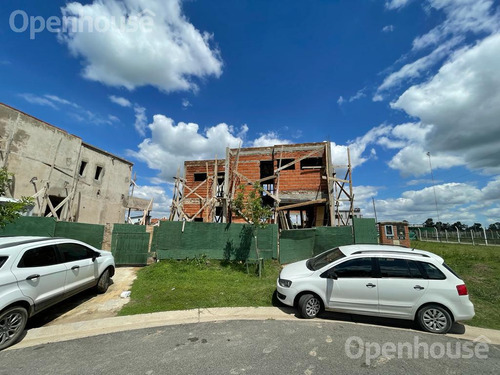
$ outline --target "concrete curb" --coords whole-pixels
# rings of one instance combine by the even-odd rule
[[[88,337],[117,332],[156,327],[172,325],[239,320],[283,320],[301,322],[310,322],[311,320],[298,319],[294,314],[294,309],[281,309],[273,307],[242,307],[237,308],[224,308],[196,309],[181,311],[174,311],[117,317],[48,326],[29,330],[22,341],[6,350],[14,350],[39,345]],[[446,336],[473,341],[478,340],[500,346],[500,331],[467,326],[464,334],[450,334]],[[349,322],[323,319],[314,319],[326,324],[358,324],[369,325],[364,323]],[[403,329],[401,328],[383,326],[389,329]]]

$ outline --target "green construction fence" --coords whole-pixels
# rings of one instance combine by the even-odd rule
[[[15,222],[7,224],[3,229],[0,229],[0,235],[5,236],[30,236],[61,237],[79,240],[87,243],[99,249],[101,248],[103,239],[104,229],[104,225],[66,222],[58,221],[54,218],[42,217],[26,217],[20,216]]]
[[[153,248],[158,259],[182,259],[199,257],[203,255],[211,259],[241,260],[256,259],[254,231],[252,225],[231,223],[231,224],[172,221],[162,221],[159,226],[155,228],[153,238]],[[278,227],[274,224],[270,224],[264,228],[257,228],[257,241],[260,258],[269,259],[277,257],[277,235]]]

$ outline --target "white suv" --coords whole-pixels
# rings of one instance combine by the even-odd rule
[[[115,269],[114,258],[110,252],[98,250],[91,246],[80,241],[68,239],[40,237],[0,237],[0,350],[5,348],[15,343],[23,332],[28,318],[62,300],[91,287],[96,287],[98,292],[104,293],[107,289],[111,282],[110,277],[114,275]]]
[[[416,320],[424,330],[435,333],[446,333],[455,321],[472,319],[474,315],[474,307],[469,299],[467,289],[463,281],[446,265],[441,257],[426,251],[386,245],[348,245],[329,250],[313,258],[293,263],[284,267],[277,281],[277,296],[282,303],[297,307],[299,314],[304,318],[313,318],[324,309],[332,311],[412,320]]]

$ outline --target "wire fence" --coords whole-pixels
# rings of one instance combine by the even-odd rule
[[[463,243],[477,245],[500,245],[500,231],[492,230],[482,230],[450,231],[446,230],[440,231],[435,228],[410,228],[410,238],[414,240],[456,243]]]

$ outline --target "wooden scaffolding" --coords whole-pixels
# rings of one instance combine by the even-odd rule
[[[273,210],[272,223],[278,223],[282,229],[292,229],[292,222],[290,216],[290,212],[300,212],[301,222],[304,209],[320,206],[325,208],[316,219],[313,226],[340,226],[351,225],[354,214],[354,198],[352,186],[352,172],[349,149],[347,149],[347,165],[333,165],[331,159],[331,151],[329,142],[312,145],[310,150],[302,156],[287,160],[287,163],[282,165],[283,155],[288,145],[273,146],[272,154],[274,163],[274,155],[278,155],[277,165],[269,176],[258,179],[248,177],[238,170],[242,148],[234,149],[227,148],[223,171],[219,170],[222,160],[205,161],[206,179],[193,186],[188,186],[185,167],[184,176],[180,176],[180,169],[178,169],[175,181],[169,220],[176,220],[195,221],[202,213],[203,221],[224,223],[232,221],[232,215],[231,204],[235,198],[237,187],[243,184],[250,186],[257,183],[262,187],[263,193]],[[321,167],[322,174],[321,178],[327,182],[328,193],[323,197],[316,199],[304,201],[283,203],[280,193],[280,174],[289,167],[307,158],[324,156],[325,163]],[[199,203],[199,210],[195,213],[188,214],[184,208],[186,201],[195,198]],[[205,190],[206,194],[200,194],[199,190]],[[342,216],[341,211],[348,213]]]

